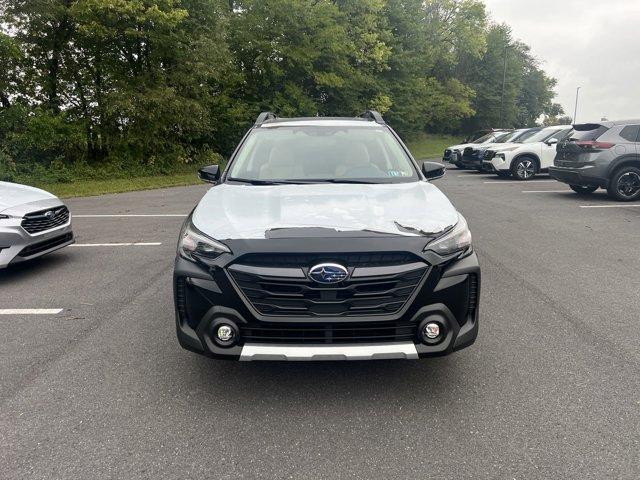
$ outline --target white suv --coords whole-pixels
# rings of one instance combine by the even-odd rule
[[[566,138],[572,131],[572,127],[568,125],[544,128],[521,143],[504,144],[503,146],[485,151],[483,161],[483,170],[496,172],[499,176],[507,176],[511,175],[518,180],[530,180],[538,173],[552,166],[556,153],[556,144]]]
[[[464,150],[468,147],[476,147],[482,144],[490,144],[494,143],[499,139],[510,133],[510,130],[494,130],[468,143],[450,146],[444,151],[443,162],[448,162],[454,164],[459,168],[465,168],[461,162]]]

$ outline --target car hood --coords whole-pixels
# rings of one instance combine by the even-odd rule
[[[455,145],[448,147],[448,149],[453,150],[462,150],[465,148],[475,144],[458,144],[460,145]],[[478,143],[477,145],[479,145]]]
[[[195,227],[207,235],[219,240],[272,238],[276,232],[279,238],[307,236],[318,236],[318,229],[328,229],[324,232],[362,232],[364,237],[375,233],[409,236],[435,236],[458,222],[458,212],[438,188],[427,182],[419,182],[392,184],[318,184],[259,186],[223,183],[210,189],[193,212],[192,221]]]
[[[57,200],[57,197],[43,190],[33,187],[7,182],[0,182],[0,213],[9,209],[13,210],[15,209],[22,210],[20,207],[26,204],[37,202],[46,201],[45,204],[51,203],[48,200]]]
[[[487,143],[485,144],[479,144],[477,148],[479,150],[497,150],[503,147],[511,145],[515,145],[512,143]]]
[[[499,144],[493,144],[495,145],[490,147],[487,149],[498,152],[506,150],[514,150],[518,148],[522,148],[525,144],[521,143],[503,143]]]

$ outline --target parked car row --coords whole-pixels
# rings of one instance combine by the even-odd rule
[[[495,173],[502,177],[511,176],[518,180],[528,181],[541,172],[548,172],[551,177],[570,186],[576,193],[587,194],[602,188],[606,189],[610,197],[622,201],[632,201],[640,198],[640,120],[614,122],[608,121],[513,130],[495,130],[469,143],[452,146],[445,150],[443,160],[454,164],[459,168]]]

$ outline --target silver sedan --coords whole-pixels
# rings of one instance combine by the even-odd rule
[[[6,182],[0,182],[0,270],[8,265],[39,257],[69,245],[74,241],[69,210],[57,197],[43,190],[32,187]]]

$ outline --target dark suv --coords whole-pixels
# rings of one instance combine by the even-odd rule
[[[444,165],[426,161],[420,169],[398,136],[375,111],[358,118],[279,118],[264,112],[243,139],[222,174],[216,165],[203,168],[199,177],[215,184],[204,196],[184,224],[179,240],[174,276],[177,334],[182,347],[211,357],[244,360],[355,360],[405,358],[410,359],[444,355],[472,344],[477,336],[480,270],[465,219],[431,181],[445,174]]]
[[[591,193],[601,187],[606,188],[609,196],[620,201],[632,201],[640,199],[640,120],[611,122],[607,121],[575,125],[573,134],[566,140],[558,144],[554,165],[548,169],[550,176],[569,185],[577,193]]]

